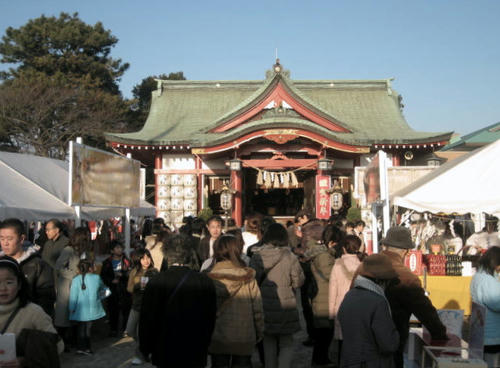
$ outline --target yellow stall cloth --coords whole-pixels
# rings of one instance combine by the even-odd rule
[[[430,294],[429,297],[436,309],[460,309],[464,310],[464,315],[471,315],[471,305],[470,284],[472,277],[464,276],[427,276],[427,290]],[[423,276],[419,276],[421,280],[423,286]]]

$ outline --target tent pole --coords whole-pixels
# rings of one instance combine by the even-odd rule
[[[130,220],[130,208],[125,208],[124,225],[125,246],[125,251],[127,255],[128,256],[129,256],[131,251],[131,247]],[[127,158],[132,159],[131,153],[127,153]]]

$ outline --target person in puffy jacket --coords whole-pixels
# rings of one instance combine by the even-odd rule
[[[265,329],[264,334],[264,341],[265,363],[266,368],[281,367],[279,368],[290,367],[293,353],[293,334],[300,329],[299,318],[295,290],[301,287],[304,281],[304,274],[297,258],[291,251],[288,245],[288,232],[281,224],[276,223],[269,226],[262,239],[264,245],[255,249],[249,265],[256,270],[256,279],[260,286],[263,304]]]
[[[93,264],[89,259],[84,259],[79,261],[78,268],[80,274],[74,277],[71,284],[69,303],[69,319],[77,322],[77,354],[88,355],[93,354],[91,347],[91,332],[92,322],[105,316],[105,312],[100,299],[105,295],[106,287],[101,279],[99,275],[93,273]]]
[[[3,220],[0,225],[0,242],[2,250],[0,256],[6,255],[15,259],[19,264],[20,268],[27,280],[30,290],[33,303],[40,305],[48,315],[52,317],[54,313],[54,304],[56,297],[53,272],[51,268],[41,257],[38,246],[23,244],[25,240],[24,227],[23,222],[15,218]]]
[[[258,341],[263,339],[264,323],[261,294],[259,287],[255,279],[255,270],[246,266],[241,259],[241,247],[236,237],[229,235],[221,235],[214,244],[214,258],[216,262],[211,271],[207,275],[215,282],[217,299],[217,317],[208,352],[212,355],[212,367],[251,367],[251,356]]]
[[[335,263],[331,271],[329,283],[329,318],[335,320],[334,337],[338,342],[339,350],[341,350],[342,340],[342,334],[340,324],[336,317],[340,306],[343,300],[345,295],[350,289],[355,273],[365,256],[360,250],[362,243],[359,237],[355,235],[348,235],[340,242],[342,255]]]
[[[344,340],[342,346],[340,367],[365,368],[391,368],[395,366],[394,355],[399,346],[399,335],[391,316],[390,305],[383,292],[389,284],[396,282],[397,276],[389,258],[380,254],[374,254],[364,259],[353,284],[353,287],[345,296],[337,314],[341,327]]]
[[[478,272],[473,276],[470,287],[471,296],[473,301],[482,305],[487,309],[486,315],[484,337],[484,358],[489,367],[500,367],[500,281],[499,277],[500,269],[500,247],[493,246],[480,258]]]

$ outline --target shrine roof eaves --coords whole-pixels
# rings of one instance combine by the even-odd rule
[[[161,81],[161,89],[153,92],[152,105],[146,123],[140,131],[131,133],[106,133],[106,139],[110,142],[154,145],[177,144],[189,144],[193,146],[202,146],[229,139],[239,132],[247,131],[268,124],[283,127],[293,122],[288,120],[272,121],[266,120],[259,123],[247,122],[226,132],[212,133],[207,132],[214,124],[241,110],[258,95],[270,87],[273,78],[257,81]],[[294,123],[303,124],[304,128],[312,129],[345,143],[358,145],[381,144],[403,144],[413,142],[423,143],[438,140],[449,140],[451,133],[431,133],[414,131],[407,123],[402,115],[399,95],[390,85],[390,80],[290,80],[285,77],[279,77],[287,81],[287,86],[293,88],[296,95],[326,116],[333,117],[343,124],[351,133],[332,132],[307,120]]]

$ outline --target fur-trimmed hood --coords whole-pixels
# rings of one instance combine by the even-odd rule
[[[40,256],[39,252],[40,248],[38,245],[33,245],[30,243],[25,242],[25,244],[23,244],[23,254],[16,261],[20,264],[35,256],[41,257]],[[1,251],[0,249],[0,256],[4,256],[5,254],[2,249]]]
[[[224,284],[231,297],[235,295],[242,286],[251,282],[255,279],[255,270],[251,268],[247,267],[237,267],[230,261],[224,261],[216,263],[211,271],[207,274],[212,280],[217,281]]]

